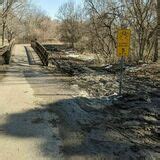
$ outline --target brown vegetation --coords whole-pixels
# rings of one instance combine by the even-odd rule
[[[123,0],[116,1],[96,0],[86,0],[84,4],[84,8],[76,7],[76,5],[72,3],[67,3],[62,6],[59,11],[60,18],[61,22],[59,33],[62,41],[67,42],[71,42],[72,46],[84,51],[89,51],[96,54],[104,57],[107,62],[116,62],[116,45],[117,29],[123,26],[130,28],[132,31],[132,39],[130,51],[130,55],[127,61],[134,62],[144,61],[147,62],[151,60],[156,61],[158,58],[158,53],[156,45],[157,39],[157,25],[156,18],[157,20],[157,15],[156,11],[157,5],[156,1],[152,0],[146,0],[148,1],[140,0],[133,0],[129,1]]]
[[[57,20],[53,20],[45,14],[45,12],[31,4],[26,0],[1,0],[0,7],[1,5],[1,20],[2,46],[6,38],[9,42],[13,39],[16,38],[18,42],[22,43],[31,41],[33,39],[37,39],[40,41],[54,42],[59,40],[70,45],[75,49],[82,53],[84,52],[88,52],[96,54],[98,58],[101,57],[107,62],[117,62],[116,51],[117,43],[116,45],[117,29],[122,27],[126,27],[132,29],[132,37],[130,51],[130,56],[128,57],[128,61],[137,63],[140,61],[146,62],[158,60],[159,21],[159,8],[158,10],[159,1],[153,0],[119,0],[117,1],[113,0],[109,1],[103,0],[85,0],[82,5],[77,5],[73,2],[67,2],[60,7],[58,13]]]
[[[40,9],[31,4],[26,0],[1,0],[0,7],[1,17],[1,25],[2,27],[0,33],[1,31],[2,37],[2,47],[4,44],[5,39],[7,39],[9,43],[12,39],[16,39],[18,43],[23,43],[30,42],[32,38],[33,39],[39,39],[40,41],[51,40],[55,39],[55,29],[58,24],[57,22],[53,20],[48,16]]]

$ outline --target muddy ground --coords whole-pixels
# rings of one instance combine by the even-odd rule
[[[119,87],[119,65],[115,64],[98,67],[93,66],[93,61],[89,59],[89,61],[82,60],[81,62],[71,58],[66,59],[58,57],[61,67],[60,72],[67,74],[72,78],[67,82],[71,88],[74,88],[79,91],[79,96],[74,98],[58,102],[55,104],[49,104],[53,108],[48,111],[56,113],[59,117],[59,125],[61,136],[63,142],[62,151],[66,158],[67,159],[75,159],[118,160],[160,160],[160,81],[160,63],[133,65],[126,65],[124,69],[123,94],[120,98],[118,95]],[[57,108],[52,106],[60,106]]]
[[[74,75],[69,83],[72,87],[77,88],[80,92],[81,97],[77,97],[69,100],[58,103],[61,107],[52,111],[59,115],[60,119],[60,127],[62,130],[63,145],[62,150],[65,156],[69,159],[102,159],[106,160],[110,159],[123,160],[136,160],[143,159],[147,160],[160,159],[160,84],[160,63],[155,64],[144,64],[133,66],[127,66],[124,70],[123,94],[122,97],[118,97],[119,81],[119,70],[117,66],[113,65],[98,68],[87,67],[93,71],[80,72],[78,75]]]

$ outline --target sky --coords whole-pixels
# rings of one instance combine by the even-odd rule
[[[56,15],[59,7],[63,4],[68,1],[71,1],[69,0],[32,0],[32,4],[33,2],[36,6],[40,6],[41,9],[47,13],[47,15],[48,15],[54,19],[55,17],[56,19]],[[77,4],[81,3],[83,0],[71,0]]]

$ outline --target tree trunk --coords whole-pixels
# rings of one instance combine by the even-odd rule
[[[4,46],[5,36],[5,22],[3,22],[2,27],[2,46]]]
[[[158,59],[158,36],[156,34],[155,46],[155,50],[153,58],[153,62],[156,62]]]
[[[153,61],[155,62],[159,60],[158,59],[160,56],[160,0],[157,0],[157,26],[156,37],[155,50],[154,57]]]
[[[71,46],[74,50],[75,49],[74,42],[71,42]]]

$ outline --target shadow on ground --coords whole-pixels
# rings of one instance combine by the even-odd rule
[[[105,98],[100,99],[94,98],[95,99],[77,98],[63,100],[43,106],[40,108],[10,115],[6,115],[6,123],[0,126],[1,134],[4,134],[8,136],[13,136],[19,138],[36,138],[43,139],[43,143],[39,147],[46,156],[54,157],[63,153],[64,157],[67,159],[113,159],[128,160],[153,159],[160,156],[158,132],[157,129],[159,125],[159,106],[154,103],[146,103],[144,99],[133,99],[129,96],[128,100],[124,99],[119,101],[119,103],[111,103]],[[133,100],[137,105],[133,107]]]

